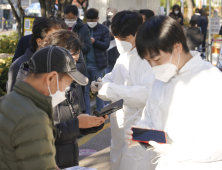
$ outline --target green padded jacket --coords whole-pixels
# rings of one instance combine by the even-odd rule
[[[4,96],[0,103],[0,170],[55,170],[56,165],[55,158],[55,152],[56,152],[54,144],[55,140],[55,130],[52,119],[52,114],[51,97],[43,95],[37,91],[30,85],[22,81],[18,81],[15,85],[12,92]]]

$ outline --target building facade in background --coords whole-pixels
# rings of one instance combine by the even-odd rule
[[[161,13],[160,0],[89,0],[89,8],[94,8],[98,9],[100,13],[99,16],[99,22],[101,23],[106,20],[106,12],[107,8],[111,7],[115,8],[119,11],[126,10],[133,10],[148,9],[153,10],[156,15]]]

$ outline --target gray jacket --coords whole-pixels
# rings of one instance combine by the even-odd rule
[[[13,86],[14,86],[16,82],[16,78],[19,71],[20,67],[24,61],[29,61],[35,51],[32,47],[26,50],[25,54],[20,57],[14,61],[11,65],[9,69],[8,75],[8,79],[6,87],[7,91],[7,94],[11,92],[13,90]]]

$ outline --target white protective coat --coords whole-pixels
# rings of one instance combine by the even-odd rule
[[[111,135],[112,139],[111,144],[111,164],[112,170],[154,170],[155,166],[150,163],[151,159],[156,155],[152,156],[152,152],[147,152],[140,146],[129,148],[125,142],[124,135],[125,135],[125,131],[131,127],[131,125],[135,125],[141,119],[142,113],[151,90],[155,78],[154,77],[151,67],[147,61],[141,59],[138,55],[135,47],[133,50],[120,56],[117,61],[115,66],[112,72],[106,75],[103,79],[104,84],[100,90],[98,96],[103,99],[107,98],[113,102],[124,99],[124,104],[123,109],[111,114],[110,118],[111,126]]]
[[[215,67],[209,63],[202,60],[198,52],[191,52],[193,58],[189,61],[180,69],[179,74],[174,77],[168,82],[166,83],[156,80],[154,84],[152,92],[149,98],[143,113],[142,120],[136,125],[147,126],[150,128],[154,127],[157,130],[162,130],[166,132],[172,140],[172,146],[168,154],[161,156],[158,164],[156,170],[222,170],[222,99],[221,101],[222,93],[222,73]]]

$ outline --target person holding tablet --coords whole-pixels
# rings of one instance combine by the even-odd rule
[[[222,93],[222,73],[210,63],[202,60],[199,53],[195,51],[189,51],[184,33],[179,23],[170,17],[161,16],[157,16],[152,18],[140,27],[136,40],[136,45],[139,56],[149,62],[156,78],[153,88],[148,100],[141,120],[136,124],[144,128],[153,129],[166,132],[172,141],[166,144],[160,144],[154,141],[148,143],[154,147],[154,152],[160,153],[160,157],[156,170],[218,170],[222,168],[222,135],[221,137],[222,129],[221,97]],[[131,145],[139,143],[132,141],[132,131],[129,129],[126,134],[127,143]]]
[[[120,11],[113,17],[111,27],[120,55],[111,73],[105,75],[103,79],[98,78],[98,82],[92,82],[91,89],[94,93],[98,91],[98,96],[103,100],[115,102],[123,98],[123,109],[111,114],[110,118],[111,128],[111,135],[112,139],[111,144],[111,168],[114,170],[142,170],[153,169],[153,165],[147,161],[147,156],[151,156],[142,147],[128,148],[125,142],[124,136],[125,132],[131,125],[135,125],[141,118],[142,111],[145,105],[151,90],[154,79],[154,76],[152,72],[151,67],[148,62],[140,58],[135,47],[135,39],[138,28],[143,22],[142,16],[139,13],[130,11]]]

